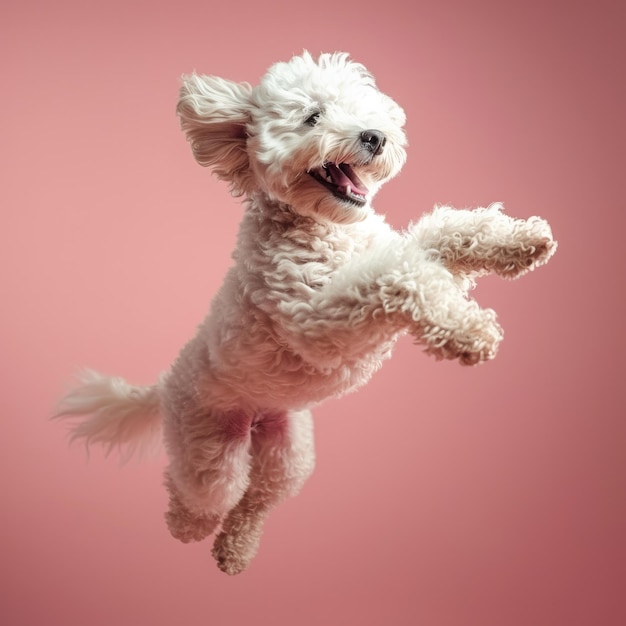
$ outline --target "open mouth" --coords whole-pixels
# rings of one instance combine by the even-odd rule
[[[366,197],[369,190],[358,177],[351,166],[345,162],[339,164],[328,162],[321,167],[308,172],[312,177],[327,188],[337,197],[342,200],[362,206],[366,203]]]

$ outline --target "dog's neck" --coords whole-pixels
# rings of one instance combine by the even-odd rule
[[[389,242],[393,235],[383,216],[373,213],[366,220],[347,224],[339,224],[323,219],[318,220],[298,214],[291,206],[270,201],[264,194],[255,194],[248,197],[246,211],[240,226],[237,249],[233,258],[247,265],[263,251],[269,256],[286,254],[293,260],[303,262],[312,261],[319,262],[320,255],[324,256],[327,269],[333,271],[341,263],[354,254],[359,254],[371,245],[374,240],[380,239]],[[336,252],[339,254],[337,263],[331,262]]]
[[[270,198],[264,192],[255,192],[249,197],[247,203],[247,211],[253,215],[260,221],[272,222],[279,230],[295,229],[305,231],[333,230],[340,226],[322,218],[317,219],[300,214],[290,205],[276,201]]]

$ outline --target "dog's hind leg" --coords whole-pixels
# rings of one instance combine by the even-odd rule
[[[251,418],[240,412],[213,413],[207,412],[203,414],[197,413],[192,420],[187,413],[185,422],[167,415],[165,426],[165,439],[171,463],[166,471],[165,482],[170,494],[169,509],[165,516],[171,535],[183,542],[198,541],[211,534],[226,515],[239,501],[248,487],[250,466],[250,432]]]
[[[287,497],[296,495],[313,470],[315,461],[314,454],[313,424],[310,410],[273,414],[265,414],[252,423],[252,465],[249,486],[241,500],[225,519],[220,533],[215,540],[212,553],[222,571],[232,575],[245,570],[257,552],[264,522],[271,509]]]

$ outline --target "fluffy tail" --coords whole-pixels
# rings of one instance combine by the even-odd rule
[[[86,369],[80,376],[81,385],[68,393],[61,401],[53,418],[73,420],[71,427],[71,441],[82,439],[87,447],[95,443],[105,445],[107,455],[117,447],[120,451],[126,461],[137,452],[141,453],[154,448],[160,439],[162,418],[159,409],[158,386],[139,387],[130,385],[120,378],[107,377]]]

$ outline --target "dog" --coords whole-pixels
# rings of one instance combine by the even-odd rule
[[[383,184],[399,173],[406,160],[405,114],[400,106],[378,89],[371,73],[344,53],[322,54],[317,59],[307,52],[272,66],[256,87],[205,74],[184,76],[176,113],[197,162],[228,183],[233,194],[244,198],[245,209],[231,266],[205,320],[166,374],[154,386],[140,387],[86,370],[81,384],[62,399],[56,416],[73,419],[72,438],[131,450],[162,431],[169,462],[164,476],[170,503],[165,517],[171,535],[182,542],[199,541],[215,533],[212,554],[221,570],[232,576],[246,569],[257,552],[264,521],[274,505],[297,493],[315,468],[312,407],[328,398],[338,397],[363,385],[390,355],[398,336],[407,332],[433,357],[474,365],[494,358],[503,335],[493,310],[481,308],[468,294],[478,276],[492,273],[514,279],[547,262],[557,248],[548,223],[538,217],[515,219],[505,215],[500,204],[468,211],[440,205],[399,233],[372,209],[372,199]]]

